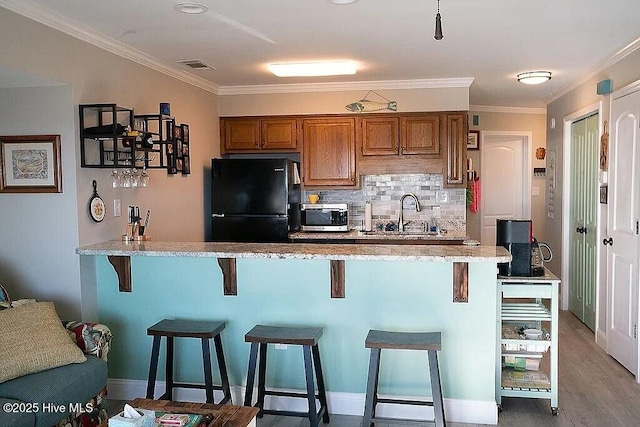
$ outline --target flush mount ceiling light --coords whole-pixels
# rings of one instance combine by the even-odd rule
[[[312,76],[352,75],[356,73],[356,64],[352,61],[327,61],[323,62],[288,63],[272,64],[268,64],[268,69],[274,74],[279,77]]]
[[[328,0],[332,3],[340,5],[349,4],[353,3],[359,0]]]
[[[434,39],[439,40],[443,39],[441,16],[439,10],[439,0],[437,2],[437,10],[436,19],[435,30]]]
[[[174,6],[174,9],[179,12],[187,14],[200,14],[204,13],[208,11],[207,7],[203,5],[195,3],[185,2],[187,3],[181,3]]]
[[[545,82],[551,79],[551,72],[547,71],[536,71],[532,72],[528,72],[517,74],[517,80],[522,83],[532,85],[540,84]]]

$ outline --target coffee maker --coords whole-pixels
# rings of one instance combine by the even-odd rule
[[[496,245],[505,247],[512,254],[512,260],[507,263],[498,264],[499,274],[503,276],[518,276],[527,277],[544,275],[543,261],[550,261],[552,256],[551,249],[544,243],[539,243],[532,235],[532,220],[502,220],[498,219],[496,226]],[[549,257],[544,257],[541,252],[541,247],[544,247],[549,253]]]

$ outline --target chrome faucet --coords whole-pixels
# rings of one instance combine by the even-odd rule
[[[398,225],[398,231],[402,232],[404,231],[403,208],[404,199],[407,197],[411,197],[415,200],[416,212],[420,212],[421,211],[421,207],[417,197],[412,193],[405,193],[400,199],[400,207]]]

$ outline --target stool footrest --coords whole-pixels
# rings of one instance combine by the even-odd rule
[[[424,426],[425,424],[430,425],[435,425],[435,420],[407,419],[399,419],[391,418],[375,417],[371,419],[372,423],[376,422],[380,422],[388,424],[398,424],[415,425],[419,425]]]
[[[172,387],[175,388],[185,388],[202,389],[206,389],[206,384],[186,383],[174,382]],[[215,390],[223,390],[223,387],[220,385],[214,385],[211,387]]]
[[[377,401],[378,403],[397,404],[415,405],[420,406],[432,406],[434,405],[432,401],[425,401],[409,400],[403,399],[383,398],[378,398]]]
[[[306,412],[299,412],[280,410],[276,410],[264,409],[260,412],[263,414],[271,415],[292,416],[304,418],[308,418],[309,414]],[[324,407],[318,411],[317,416],[318,419],[322,418],[325,412],[326,412]]]
[[[265,390],[264,394],[267,395],[275,396],[288,397],[294,397],[307,399],[308,397],[309,396],[305,393],[297,392],[293,392],[273,391]],[[319,394],[316,394],[314,398],[319,399]]]

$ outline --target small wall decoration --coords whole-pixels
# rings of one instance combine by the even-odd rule
[[[89,201],[88,207],[91,219],[95,222],[101,222],[105,217],[106,212],[106,208],[103,199],[98,195],[97,188],[97,184],[96,179],[92,181],[93,190],[93,194]]]
[[[183,175],[187,175],[190,174],[190,151],[189,128],[189,124],[181,124],[182,132],[182,138],[183,136],[182,145],[182,168],[181,170]]]
[[[0,192],[9,193],[62,193],[62,181],[60,139],[60,135],[30,135],[26,136],[0,136]]]
[[[540,160],[544,160],[546,155],[546,149],[543,147],[539,147],[536,149],[535,156],[536,154],[536,159]]]
[[[476,130],[472,130],[468,132],[467,149],[469,150],[479,150],[480,131]]]
[[[163,115],[170,116],[170,103],[160,103],[159,106],[160,114]]]
[[[345,107],[348,111],[361,113],[364,112],[372,112],[386,110],[397,111],[397,102],[388,99],[374,91],[370,90],[365,96],[365,97],[358,101],[347,105]],[[379,102],[368,100],[367,97],[371,93],[373,93],[386,101],[387,102]]]
[[[609,123],[605,120],[603,126],[603,133],[601,137],[600,146],[600,169],[605,172],[608,168],[608,137],[609,137],[607,128]]]

